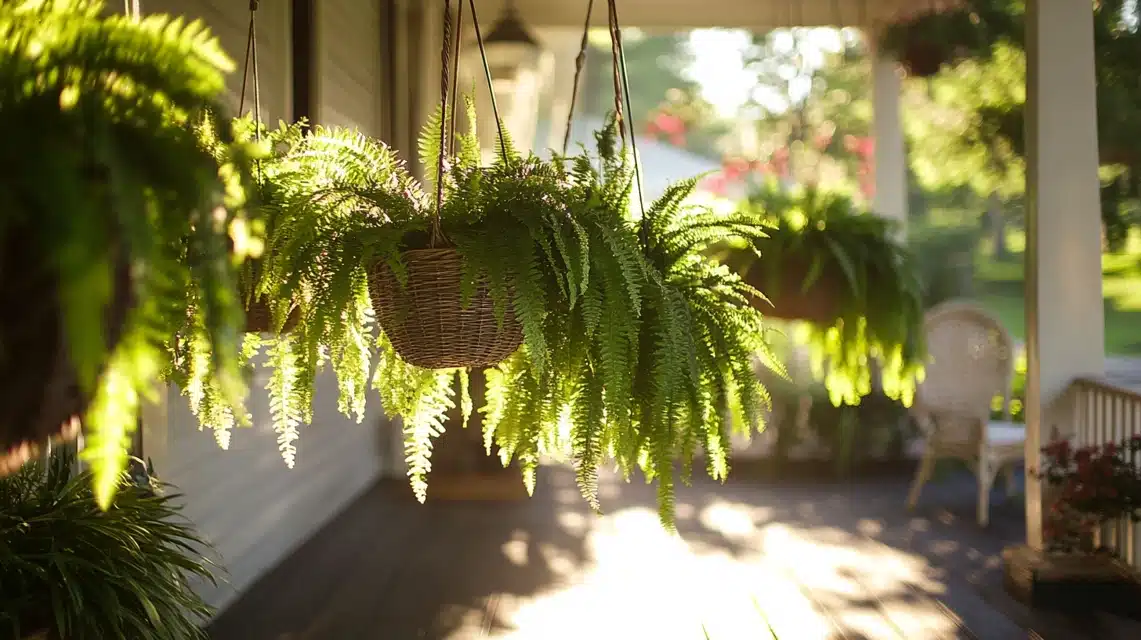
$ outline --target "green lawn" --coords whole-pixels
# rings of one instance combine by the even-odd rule
[[[1120,254],[1104,255],[1103,260],[1103,291],[1105,302],[1105,353],[1112,355],[1141,355],[1141,237],[1132,237],[1126,251]],[[981,255],[977,266],[977,297],[981,303],[999,317],[1012,335],[1020,339],[1024,336],[1024,304],[1021,254],[1017,254],[1011,261],[996,262]],[[1021,249],[1023,238],[1012,238],[1012,249]]]

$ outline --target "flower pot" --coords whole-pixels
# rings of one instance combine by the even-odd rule
[[[810,261],[797,258],[774,260],[761,258],[753,263],[744,276],[746,282],[763,293],[769,300],[753,299],[753,306],[769,317],[787,320],[801,320],[823,325],[831,325],[840,314],[840,302],[844,287],[843,276],[827,266],[806,290],[803,285],[810,271]]]
[[[268,305],[261,298],[252,301],[246,309],[246,323],[245,332],[250,333],[274,333],[272,318],[272,313]],[[288,314],[282,327],[278,333],[286,334],[292,331],[300,321],[300,309],[294,305]]]
[[[87,411],[94,389],[82,389],[71,359],[72,349],[65,327],[57,273],[45,263],[45,257],[34,242],[28,242],[17,227],[0,246],[0,306],[5,312],[0,318],[0,475],[6,475],[18,468],[52,440],[77,436],[77,423],[72,420]],[[121,260],[114,268],[111,298],[106,306],[103,321],[103,337],[109,353],[119,344],[129,311],[135,304],[129,264]]]
[[[407,271],[407,282],[403,287],[385,263],[378,263],[369,270],[369,289],[377,319],[397,354],[407,363],[424,368],[438,369],[494,366],[514,353],[523,342],[522,329],[509,306],[501,322],[497,319],[492,298],[486,285],[480,284],[465,305],[462,298],[463,258],[453,248],[409,250],[403,253]]]

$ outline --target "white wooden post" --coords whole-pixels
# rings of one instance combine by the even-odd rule
[[[872,208],[877,215],[899,222],[901,233],[906,229],[908,214],[908,177],[904,135],[902,127],[900,103],[902,82],[900,69],[896,60],[886,56],[881,56],[872,46],[872,56],[874,159],[874,192]]]
[[[1072,415],[1061,402],[1072,379],[1079,376],[1104,374],[1104,323],[1101,265],[1101,236],[1092,7],[1088,0],[1027,0],[1027,92],[1026,109],[1027,185],[1025,275],[1027,374],[1026,401],[1027,441],[1026,508],[1028,545],[1036,550],[1042,547],[1042,493],[1036,472],[1044,433],[1071,434],[1073,427],[1066,418]]]

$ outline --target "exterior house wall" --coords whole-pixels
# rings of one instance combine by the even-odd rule
[[[220,610],[319,529],[380,475],[382,464],[377,435],[385,428],[378,396],[369,397],[369,414],[361,425],[337,412],[337,385],[330,371],[319,376],[313,425],[302,429],[295,469],[284,467],[270,423],[265,388],[269,373],[260,369],[251,384],[250,409],[255,422],[252,428],[235,431],[228,451],[219,450],[210,432],[200,431],[178,389],[165,389],[165,405],[144,412],[143,454],[154,459],[157,474],[184,495],[185,514],[217,551],[226,582],[218,587],[199,585],[202,595]],[[382,0],[321,0],[315,5],[315,118],[318,123],[357,127],[367,134],[380,135],[382,119]],[[261,1],[256,20],[262,116],[269,124],[292,117],[291,2]],[[143,0],[143,13],[171,13],[204,20],[238,65],[229,86],[235,108],[240,91],[249,20],[248,3],[241,0]],[[247,110],[252,104],[252,83],[247,90]]]

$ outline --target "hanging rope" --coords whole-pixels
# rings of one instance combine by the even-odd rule
[[[455,41],[452,70],[454,79],[451,87],[450,108],[451,118],[449,138],[450,155],[454,156],[455,152],[458,105],[458,90],[459,78],[458,71],[463,31],[463,12],[464,4],[462,0],[458,3],[455,30]]]
[[[451,0],[444,0],[443,33],[441,49],[441,71],[440,100],[442,116],[440,126],[439,154],[437,159],[436,204],[431,229],[430,246],[447,243],[441,227],[441,217],[446,157],[455,153],[456,114],[458,99],[459,60],[461,51],[463,0],[458,3],[455,22],[453,26]],[[509,160],[505,136],[494,92],[494,87],[476,10],[473,0],[469,0],[471,16],[490,97],[493,114],[497,126],[500,150],[504,163]]]
[[[589,33],[594,3],[594,0],[588,0],[588,4],[582,37],[578,54],[575,61],[575,71],[571,96],[561,154],[566,155],[568,150],[576,106],[581,74],[585,64],[589,40]]]
[[[260,143],[262,126],[261,115],[261,108],[260,79],[258,71],[257,44],[256,39],[256,15],[259,5],[259,0],[249,0],[249,19],[247,45],[241,87],[238,113],[242,115],[244,111],[247,83],[252,74],[255,129],[255,140]],[[257,159],[256,164],[260,183],[261,175],[261,162]]]
[[[443,194],[445,159],[448,152],[447,135],[447,127],[449,116],[448,106],[449,88],[449,74],[451,66],[451,53],[453,33],[451,0],[444,0],[443,15],[443,33],[441,49],[441,78],[440,91],[441,115],[439,137],[439,150],[437,158],[436,175],[436,191],[435,206],[431,229],[430,246],[433,247],[446,241],[441,228],[441,213],[443,201]]]
[[[620,33],[617,29],[616,6],[614,0],[608,0],[608,29],[611,47],[612,61],[612,79],[613,85],[615,118],[623,145],[627,142],[624,124],[620,63],[621,55],[618,45]]]
[[[490,97],[490,101],[498,132],[501,152],[504,163],[509,161],[503,126],[499,113],[493,85],[493,81],[486,53],[475,4],[475,0],[469,0],[468,4],[471,12],[471,17],[487,85]]]
[[[641,170],[637,147],[630,97],[628,71],[621,36],[616,0],[608,0],[608,19],[614,59],[614,81],[616,88],[616,102],[621,106],[624,98],[630,135],[629,139],[633,156],[633,163],[635,183],[641,215],[639,234],[644,248],[649,248],[650,218],[647,216],[643,192]],[[622,132],[622,124],[620,119],[617,124]]]

